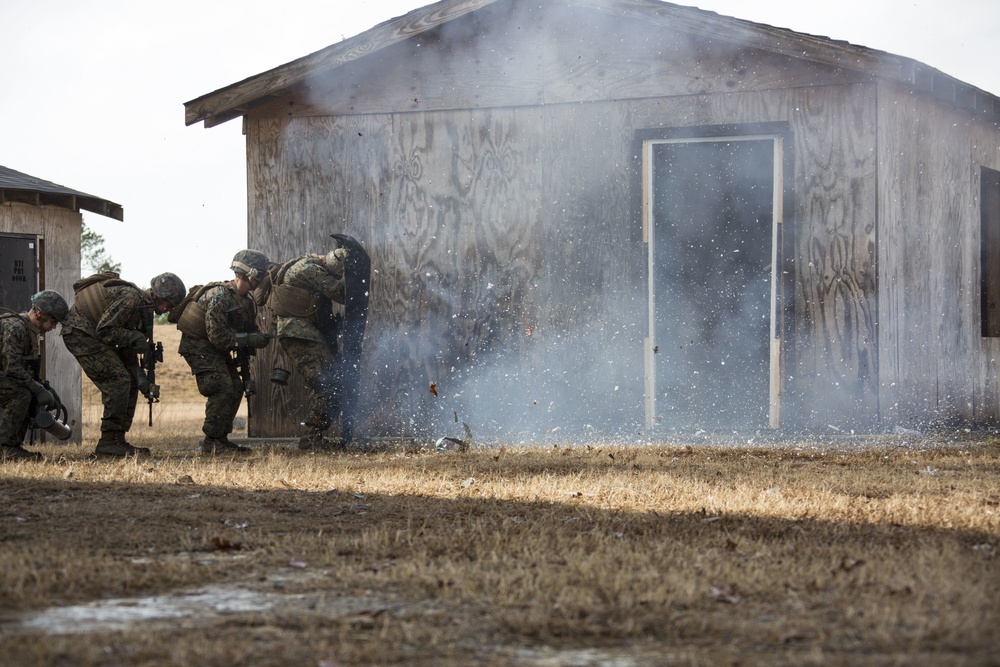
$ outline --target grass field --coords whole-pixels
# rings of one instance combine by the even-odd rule
[[[200,405],[167,413],[167,396],[181,397],[183,387],[167,388],[153,430],[139,431],[132,441],[155,450],[153,458],[137,461],[96,461],[89,458],[96,436],[85,431],[84,447],[45,445],[43,464],[7,463],[0,470],[0,661],[12,665],[373,665],[1000,665],[998,541],[1000,536],[1000,442],[981,434],[958,432],[823,442],[783,442],[767,448],[653,443],[631,447],[591,443],[554,447],[476,447],[465,453],[413,446],[376,454],[305,453],[279,446],[259,446],[244,458],[207,458],[197,452]]]

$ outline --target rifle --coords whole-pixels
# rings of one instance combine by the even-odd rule
[[[237,347],[234,352],[234,356],[238,373],[243,383],[244,391],[244,395],[247,400],[247,414],[248,420],[251,416],[251,408],[250,397],[256,393],[256,386],[250,372],[250,357],[256,355],[256,350],[248,347]]]
[[[153,424],[153,403],[159,402],[159,389],[155,379],[156,363],[163,363],[163,345],[161,341],[154,341],[153,329],[154,325],[154,316],[153,309],[144,310],[144,321],[146,332],[147,346],[145,352],[140,355],[140,366],[149,384],[149,389],[146,395],[148,401],[149,411],[148,424],[151,428]]]

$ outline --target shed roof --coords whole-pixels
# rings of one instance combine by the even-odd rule
[[[988,121],[1000,122],[1000,98],[912,59],[826,37],[807,34],[717,14],[709,11],[653,0],[562,0],[576,7],[586,8],[619,17],[630,16],[693,34],[804,60],[857,71],[903,84],[918,92],[958,107]],[[311,77],[325,73],[488,6],[505,0],[442,0],[379,24],[365,32],[316,52],[207,94],[185,103],[187,126],[204,121],[205,127],[212,127],[241,116],[260,106],[272,101]]]
[[[28,175],[0,165],[0,203],[17,202],[35,205],[48,205],[69,209],[78,212],[82,209],[121,221],[124,217],[123,207],[108,200]]]

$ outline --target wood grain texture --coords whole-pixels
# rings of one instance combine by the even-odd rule
[[[879,89],[880,182],[880,288],[882,333],[881,350],[886,363],[881,379],[883,421],[920,426],[934,420],[992,421],[997,418],[995,340],[982,338],[980,314],[980,167],[998,168],[998,130],[976,122],[942,104],[914,97],[898,86],[883,84]]]
[[[789,248],[784,269],[794,275],[782,308],[789,320],[783,383],[782,412],[786,426],[824,427],[831,422],[860,427],[877,421],[877,383],[878,373],[875,270],[875,186],[874,87],[867,84],[641,100],[632,104],[634,124],[640,128],[668,128],[676,125],[719,126],[774,122],[788,122],[793,140],[784,150],[792,152],[793,168],[785,183],[792,204],[785,210],[784,230]]]

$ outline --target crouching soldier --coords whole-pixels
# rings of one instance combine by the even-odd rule
[[[27,313],[0,312],[0,448],[3,460],[23,459],[28,460],[42,460],[42,454],[24,449],[22,445],[28,429],[32,398],[42,410],[56,406],[56,397],[33,376],[30,365],[39,360],[38,337],[51,331],[68,316],[69,306],[60,293],[50,290],[44,290],[31,297],[31,306]]]
[[[237,370],[237,358],[247,372],[248,354],[267,345],[271,337],[260,332],[256,324],[256,306],[248,294],[257,287],[270,264],[265,254],[252,250],[241,250],[234,256],[230,267],[234,272],[234,280],[226,282],[216,282],[192,288],[182,307],[169,318],[182,333],[179,352],[187,362],[196,378],[199,393],[207,399],[201,447],[205,454],[246,453],[251,449],[232,443],[228,438],[244,394],[249,396],[252,392]]]
[[[140,392],[147,397],[156,392],[140,368],[138,356],[148,349],[147,331],[151,330],[153,315],[166,313],[179,304],[186,294],[185,286],[179,277],[172,273],[163,273],[153,278],[149,289],[143,289],[118,277],[118,273],[108,272],[82,279],[74,284],[75,300],[61,331],[65,345],[78,361],[87,376],[101,392],[103,407],[100,438],[96,446],[95,455],[120,457],[150,454],[148,448],[136,448],[126,441],[126,435],[131,428]]]
[[[341,412],[341,384],[336,363],[341,316],[333,312],[333,304],[343,304],[345,300],[344,265],[347,249],[338,248],[325,255],[311,254],[291,260],[272,270],[272,283],[266,305],[273,311],[276,322],[276,334],[283,350],[301,376],[310,395],[309,410],[298,445],[302,450],[344,448],[349,435],[336,442],[329,442],[324,435]]]

